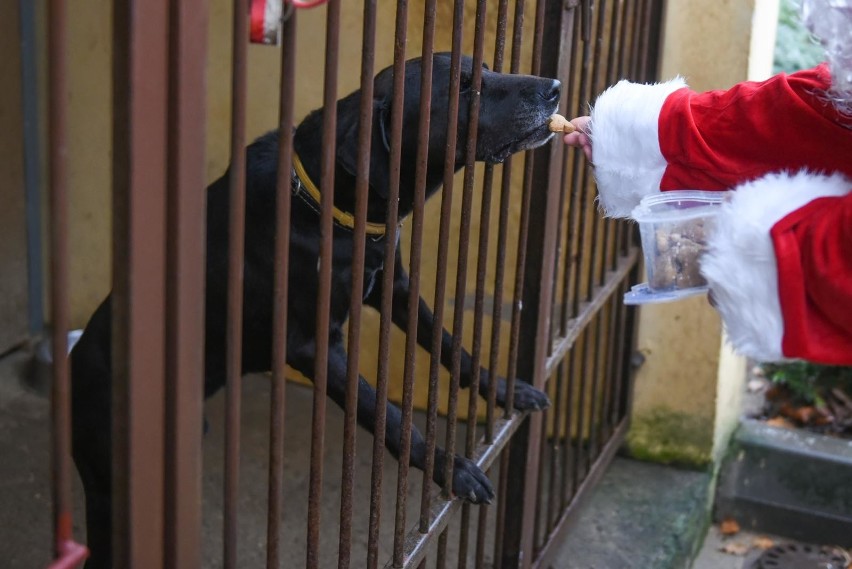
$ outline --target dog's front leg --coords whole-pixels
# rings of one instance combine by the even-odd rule
[[[400,329],[407,330],[408,322],[408,303],[410,288],[409,278],[403,266],[400,253],[398,249],[395,258],[392,311],[392,320]],[[544,409],[551,404],[548,396],[525,381],[517,380],[514,385],[514,407],[520,411]],[[434,328],[434,314],[423,298],[418,298],[418,314],[417,343],[431,353]],[[459,383],[461,387],[466,388],[472,383],[473,371],[472,356],[462,347],[460,353],[460,370]],[[441,355],[441,364],[452,372],[452,335],[442,327]],[[479,366],[479,382],[478,391],[483,397],[487,397],[492,376],[486,368]],[[497,376],[496,398],[498,405],[505,406],[507,392],[505,379]],[[381,292],[377,286],[365,300],[365,303],[380,309]]]
[[[463,457],[454,456],[453,493],[473,503],[490,502],[495,494],[489,479],[473,462]],[[345,408],[345,397],[347,370],[347,355],[341,344],[333,343],[329,348],[327,379],[327,393],[341,408]],[[357,417],[359,424],[375,435],[377,400],[376,390],[359,374],[358,383],[358,394]],[[386,417],[385,446],[397,460],[401,452],[402,411],[388,400],[385,407]],[[425,468],[426,450],[426,442],[419,430],[412,424],[410,455],[409,464],[421,470]],[[290,355],[288,363],[308,377],[312,377],[314,369],[314,355],[312,349],[304,348]],[[443,487],[444,479],[444,466],[447,454],[443,449],[436,447],[433,480]]]

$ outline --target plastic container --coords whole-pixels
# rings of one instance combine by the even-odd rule
[[[639,224],[648,282],[636,285],[624,296],[624,304],[639,304],[669,302],[707,292],[708,286],[700,271],[700,257],[706,249],[707,240],[714,230],[719,208],[730,192],[722,191],[706,191],[680,190],[660,193],[645,197],[631,213],[631,217]]]

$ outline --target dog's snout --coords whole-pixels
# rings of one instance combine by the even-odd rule
[[[540,97],[544,100],[548,102],[556,102],[559,100],[561,93],[561,82],[554,79],[549,84],[544,86],[539,93]]]

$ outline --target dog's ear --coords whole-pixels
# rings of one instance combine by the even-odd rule
[[[380,101],[374,101],[371,134],[370,168],[369,181],[372,190],[385,199],[388,197],[390,180],[389,167],[389,136],[388,129],[390,111],[388,105]],[[357,176],[357,167],[359,127],[359,109],[357,103],[345,109],[338,107],[338,124],[337,157],[338,163],[349,173],[353,176]]]

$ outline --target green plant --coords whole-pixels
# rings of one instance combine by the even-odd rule
[[[792,72],[812,67],[824,60],[824,50],[811,36],[801,22],[799,2],[795,0],[782,0],[780,4],[779,17],[774,58],[774,72]]]
[[[802,404],[824,406],[823,392],[838,387],[848,393],[852,393],[852,367],[819,365],[807,362],[794,362],[782,364],[765,364],[761,366],[765,374],[773,383],[785,386],[796,401]]]

